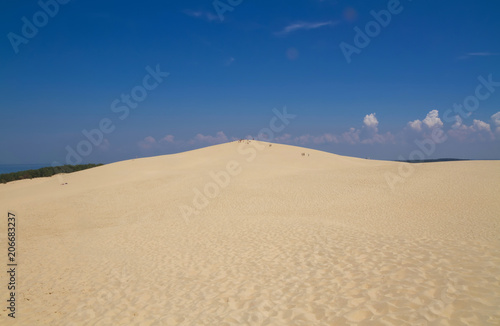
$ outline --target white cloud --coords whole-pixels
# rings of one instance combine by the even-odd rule
[[[458,115],[456,115],[455,118],[456,121],[455,122],[452,126],[452,129],[459,129],[464,127],[462,118]]]
[[[418,120],[416,120],[408,122],[408,126],[413,130],[417,131],[418,132],[422,131],[422,121]]]
[[[387,134],[380,134],[376,133],[370,137],[362,140],[361,143],[366,144],[372,144],[377,143],[381,144],[390,142],[391,143],[395,143],[395,137],[389,132],[385,133]]]
[[[369,144],[380,143],[380,144],[390,142],[394,143],[395,139],[393,135],[389,132],[383,134],[379,134],[378,128],[379,122],[376,117],[376,113],[371,113],[373,114],[366,115],[363,121],[364,125],[361,134],[361,143],[365,144]]]
[[[500,133],[500,112],[494,113],[491,117],[492,120],[494,125],[496,126],[495,132],[498,133]]]
[[[372,113],[365,116],[363,120],[363,127],[359,129],[353,127],[340,135],[335,135],[330,133],[326,133],[316,136],[308,134],[300,136],[294,138],[294,142],[299,145],[333,143],[337,144],[341,143],[345,143],[353,145],[356,144],[369,144],[395,142],[395,137],[389,132],[382,134],[378,134],[378,128],[379,122],[376,117],[376,113]]]
[[[373,114],[366,115],[363,121],[363,122],[366,127],[371,128],[377,130],[378,125],[379,123],[375,113],[371,113]]]
[[[360,135],[361,131],[356,129],[356,128],[351,127],[348,132],[344,132],[342,135],[342,140],[350,144],[355,144],[360,142]]]
[[[422,132],[424,128],[428,129],[439,128],[443,127],[443,123],[439,117],[439,111],[437,110],[431,110],[426,116],[424,120],[416,120],[408,122],[408,127],[413,130],[418,132]]]
[[[339,143],[340,141],[337,136],[327,133],[325,133],[325,134],[317,136],[310,135],[308,134],[297,137],[294,138],[295,143],[303,145],[310,143],[316,144],[333,143]]]
[[[329,143],[338,143],[339,141],[337,137],[337,136],[327,133],[323,134],[325,135],[320,136],[320,137],[317,141]]]
[[[470,142],[479,141],[494,140],[494,136],[491,130],[491,126],[487,123],[480,120],[473,120],[473,124],[470,126],[465,125],[462,120],[460,116],[455,116],[456,121],[453,125],[451,130],[448,131],[448,134],[452,137],[462,142]]]
[[[304,145],[312,142],[314,136],[307,134],[306,135],[302,135],[295,138],[295,143],[302,145]]]
[[[473,127],[475,131],[484,131],[490,133],[491,133],[491,127],[488,123],[478,120],[473,120]]]
[[[176,140],[174,136],[169,134],[158,140],[151,136],[147,136],[142,140],[138,142],[139,147],[144,150],[165,148],[170,145],[178,145],[182,146],[191,145],[202,145],[207,144],[212,145],[227,142],[230,140],[221,130],[214,135],[208,135],[198,134],[194,137],[188,141],[182,140]]]
[[[430,129],[437,127],[443,127],[443,123],[439,117],[439,113],[438,110],[433,110],[429,112],[426,117],[422,122]]]
[[[143,140],[139,142],[139,147],[143,149],[150,149],[155,143],[156,145],[156,140],[152,136],[148,136],[143,139]]]
[[[274,138],[274,141],[277,142],[282,143],[286,143],[290,141],[292,139],[292,135],[290,134],[284,134]]]
[[[214,144],[223,143],[228,141],[228,137],[222,131],[218,131],[215,136],[199,134],[196,135],[193,140],[190,141],[191,144],[199,143],[203,143]]]
[[[161,141],[170,143],[174,143],[174,136],[172,135],[167,135],[161,139]]]
[[[138,142],[138,146],[142,149],[144,150],[148,150],[154,148],[156,149],[161,148],[168,145],[169,144],[173,144],[177,143],[174,139],[174,135],[166,135],[166,136],[158,140],[151,136],[147,136],[142,140]]]
[[[336,25],[340,22],[332,21],[327,21],[325,22],[300,22],[291,24],[285,27],[282,31],[275,33],[277,35],[285,35],[295,31],[302,30],[308,30],[320,28],[326,26],[331,26]]]

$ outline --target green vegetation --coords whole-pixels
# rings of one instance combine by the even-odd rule
[[[49,177],[56,174],[63,173],[69,173],[83,170],[103,165],[104,164],[84,164],[80,165],[68,165],[53,167],[46,167],[38,169],[32,170],[28,170],[4,174],[0,174],[0,183],[6,183],[12,181],[25,179],[29,179],[41,177]]]
[[[428,163],[445,162],[464,161],[468,161],[468,159],[447,158],[446,158],[442,158],[438,159],[433,159],[415,160],[397,160],[396,162],[415,163]]]

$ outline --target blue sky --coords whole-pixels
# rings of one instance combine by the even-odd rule
[[[212,1],[146,1],[140,2],[77,0],[44,0],[38,1],[3,1],[0,5],[0,27],[3,37],[0,47],[0,120],[0,164],[59,162],[63,163],[94,162],[106,163],[131,158],[179,152],[245,137],[257,137],[275,116],[274,109],[296,115],[283,129],[273,135],[273,141],[313,148],[344,155],[382,159],[408,158],[419,150],[428,158],[453,157],[479,159],[500,159],[500,3],[495,1],[331,1],[327,0],[279,1],[219,0],[215,8]],[[432,150],[421,150],[418,144],[434,142]],[[435,142],[431,136],[437,131],[443,132],[441,142]],[[123,96],[132,98],[128,105]]]

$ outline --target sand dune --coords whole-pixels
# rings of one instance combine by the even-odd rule
[[[350,158],[304,148],[253,141],[228,143],[179,154],[125,161],[62,176],[14,182],[0,186],[0,212],[6,216],[1,228],[0,241],[6,246],[7,210],[15,212],[18,219],[18,261],[17,314],[14,322],[8,318],[6,308],[0,309],[0,324],[7,322],[22,325],[500,325],[500,161],[475,161],[417,164],[414,173],[392,191],[385,175],[407,164]],[[7,297],[7,273],[0,273],[2,299]]]

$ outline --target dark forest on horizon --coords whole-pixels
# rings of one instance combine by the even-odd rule
[[[104,165],[102,164],[82,164],[80,165],[67,165],[51,167],[45,167],[37,169],[28,170],[15,172],[10,173],[0,174],[0,183],[5,183],[18,180],[29,179],[44,177],[49,177],[61,173],[69,173],[79,171],[96,167]]]

